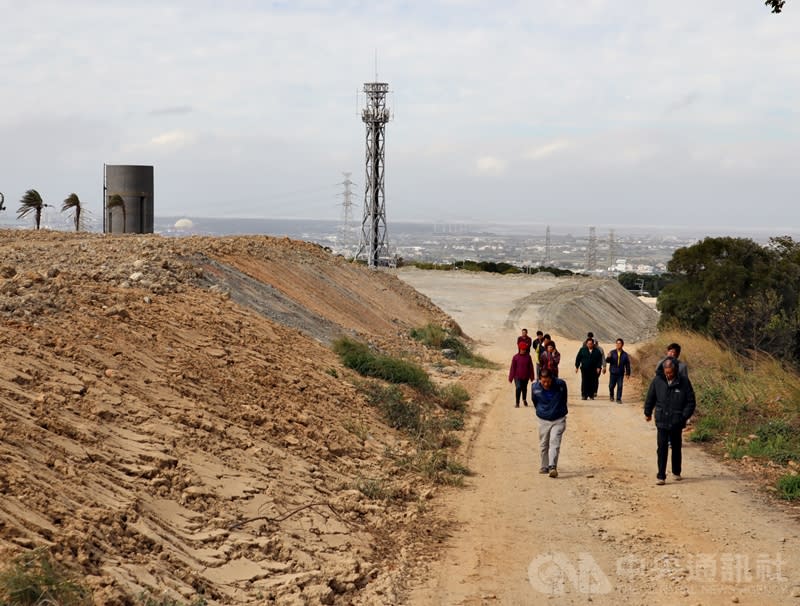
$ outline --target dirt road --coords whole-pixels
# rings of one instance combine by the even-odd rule
[[[406,602],[413,605],[639,604],[644,605],[703,604],[800,604],[800,523],[691,442],[684,445],[684,481],[655,485],[655,428],[644,421],[639,386],[627,384],[622,406],[608,401],[603,376],[598,400],[581,401],[573,361],[580,343],[560,338],[558,326],[543,326],[536,305],[519,315],[519,302],[533,292],[546,292],[549,283],[494,276],[483,278],[456,272],[400,272],[400,277],[428,296],[459,322],[466,332],[481,342],[481,352],[502,365],[472,402],[482,421],[470,448],[468,464],[475,473],[466,489],[454,490],[440,512],[455,519],[457,530],[447,539],[438,562],[420,574]],[[568,381],[570,411],[556,479],[538,474],[537,423],[533,409],[513,407],[513,389],[507,381],[507,370],[518,331],[523,325],[532,331],[540,327],[555,334],[562,357],[562,377]],[[511,309],[520,320],[509,327]]]

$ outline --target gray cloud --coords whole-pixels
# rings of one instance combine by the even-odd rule
[[[348,169],[363,184],[364,126],[357,114],[356,91],[375,74],[374,53],[378,48],[378,73],[392,85],[389,103],[399,111],[386,130],[387,212],[390,219],[575,219],[589,222],[658,223],[665,205],[687,223],[716,221],[716,216],[748,226],[767,223],[800,225],[791,192],[800,191],[800,178],[785,159],[798,156],[800,84],[794,72],[800,56],[800,11],[772,15],[756,2],[665,3],[655,0],[595,0],[583,3],[499,0],[488,13],[478,1],[343,3],[320,0],[275,4],[168,1],[147,3],[147,9],[121,1],[77,0],[66,5],[53,1],[18,3],[4,12],[4,49],[0,64],[6,83],[0,127],[0,188],[10,200],[31,186],[50,196],[99,191],[102,162],[155,164],[158,214],[339,217],[335,195],[325,197],[325,188]],[[320,191],[287,202],[276,194],[307,188]]]

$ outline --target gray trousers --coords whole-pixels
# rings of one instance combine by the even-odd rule
[[[539,418],[539,441],[541,460],[541,468],[546,468],[557,467],[562,436],[566,428],[566,416],[552,421]]]

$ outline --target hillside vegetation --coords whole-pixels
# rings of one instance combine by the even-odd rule
[[[704,334],[724,342],[729,348],[741,352],[767,352],[783,360],[800,364],[800,244],[787,236],[770,238],[768,245],[763,246],[749,239],[726,237],[707,238],[697,244],[676,250],[668,265],[668,282],[659,295],[657,308],[661,311],[660,328],[679,327]]]
[[[790,500],[800,499],[800,379],[795,371],[767,354],[746,357],[736,353],[720,343],[697,333],[665,331],[638,351],[638,369],[646,388],[658,362],[662,358],[669,342],[679,342],[682,347],[681,360],[686,362],[697,399],[697,413],[690,426],[688,439],[708,444],[714,451],[727,458],[758,464],[748,469],[767,477],[773,491],[781,497]]]

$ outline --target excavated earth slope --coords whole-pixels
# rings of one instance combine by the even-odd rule
[[[434,489],[409,471],[388,479],[385,452],[411,452],[411,445],[379,419],[327,345],[340,334],[355,336],[385,351],[407,356],[435,371],[459,372],[409,338],[411,327],[452,322],[430,301],[393,276],[349,263],[312,244],[265,237],[173,238],[3,230],[0,239],[0,563],[31,547],[44,546],[83,574],[98,604],[135,604],[142,592],[191,604],[201,596],[211,604],[392,603],[406,548],[431,529],[422,506]],[[374,477],[391,484],[398,499],[370,502],[355,486]]]

